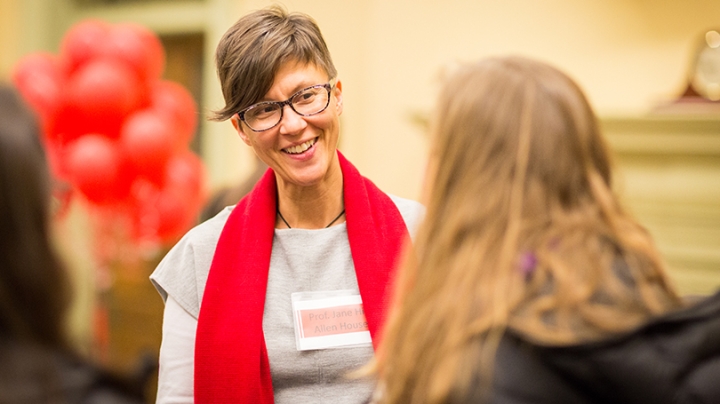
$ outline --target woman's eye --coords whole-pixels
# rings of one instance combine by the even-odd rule
[[[316,91],[309,91],[298,95],[295,100],[296,103],[306,103],[310,102],[314,99],[316,95]]]
[[[268,104],[270,105],[260,106],[252,110],[252,115],[256,118],[260,118],[266,117],[273,114],[273,113],[277,111],[277,107],[272,104]]]

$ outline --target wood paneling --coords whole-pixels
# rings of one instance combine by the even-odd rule
[[[626,206],[651,233],[668,263],[672,276],[683,294],[708,294],[720,288],[720,115],[675,114],[671,115],[652,115],[640,117],[609,117],[602,120],[602,127],[616,155],[617,189]]]

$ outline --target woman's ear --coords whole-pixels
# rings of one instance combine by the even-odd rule
[[[234,128],[238,133],[238,134],[243,141],[245,143],[249,146],[253,146],[252,145],[249,138],[245,132],[245,129],[244,129],[241,121],[240,120],[238,115],[237,114],[230,118],[232,124]]]
[[[342,113],[343,107],[342,87],[342,83],[339,79],[335,84],[334,93],[335,91],[336,104],[337,114],[339,115]]]

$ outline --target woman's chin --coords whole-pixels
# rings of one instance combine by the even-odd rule
[[[318,163],[302,167],[285,167],[285,170],[276,170],[281,180],[287,185],[302,187],[313,187],[328,181],[334,177],[331,172],[333,169],[331,165]]]

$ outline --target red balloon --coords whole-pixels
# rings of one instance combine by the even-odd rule
[[[196,103],[189,91],[179,84],[168,80],[154,82],[150,88],[150,107],[160,113],[165,115],[173,122],[176,141],[182,147],[187,146],[194,136],[198,122],[198,111]]]
[[[65,153],[63,145],[50,139],[46,139],[43,144],[46,151],[46,156],[49,168],[54,177],[61,180],[65,180],[69,178],[69,173],[68,175],[65,159]]]
[[[143,177],[136,178],[131,187],[129,203],[131,224],[131,235],[137,241],[157,242],[158,213],[155,204],[159,190],[158,186]]]
[[[171,158],[167,165],[165,182],[166,186],[178,189],[185,194],[185,197],[193,201],[199,207],[203,204],[206,195],[205,184],[205,168],[200,158],[188,149],[177,154]]]
[[[205,201],[205,171],[201,160],[188,149],[173,156],[167,164],[166,171],[166,179],[163,186],[159,186],[140,177],[134,184],[132,192],[136,207],[134,218],[135,239],[160,243],[172,243],[197,222],[197,217]]]
[[[125,168],[116,142],[104,136],[91,134],[81,137],[67,147],[65,166],[71,182],[90,202],[101,205],[121,201],[129,195],[131,183],[131,177]]]
[[[54,55],[47,53],[34,53],[21,58],[14,68],[12,81],[27,102],[39,117],[45,133],[47,134],[60,105],[61,93],[65,78],[61,71],[60,62]]]
[[[139,107],[142,92],[142,88],[136,76],[123,64],[100,59],[92,61],[86,64],[71,76],[67,86],[66,95],[60,115],[58,125],[55,131],[60,132],[67,141],[87,133],[99,133],[113,138],[118,137],[122,123],[127,116]]]
[[[62,56],[65,62],[68,72],[71,73],[75,71],[85,64],[92,60],[99,54],[105,46],[110,29],[110,24],[100,20],[90,19],[81,22],[71,27],[64,36],[60,47]]]
[[[121,131],[120,142],[124,156],[137,172],[160,185],[164,182],[165,168],[168,161],[177,149],[173,138],[172,125],[165,117],[150,110],[141,110],[131,115],[125,122]]]
[[[198,211],[195,205],[182,197],[186,196],[178,190],[171,187],[165,187],[160,193],[156,202],[156,206],[159,214],[158,219],[157,235],[162,242],[169,242],[180,236],[195,224]]]
[[[181,190],[171,186],[160,187],[140,177],[133,185],[132,194],[135,204],[135,208],[133,216],[133,235],[136,241],[162,244],[174,242],[185,232],[195,224],[197,215],[199,211],[185,196]]]
[[[179,153],[171,158],[167,165],[166,172],[165,184],[164,188],[170,189],[184,201],[188,210],[196,217],[206,201],[207,193],[205,186],[205,171],[204,166],[200,159],[188,149],[183,152]]]
[[[131,23],[115,24],[110,29],[106,42],[100,51],[100,55],[126,63],[142,81],[148,81],[160,78],[165,67],[165,53],[160,39],[150,30],[140,25]]]

